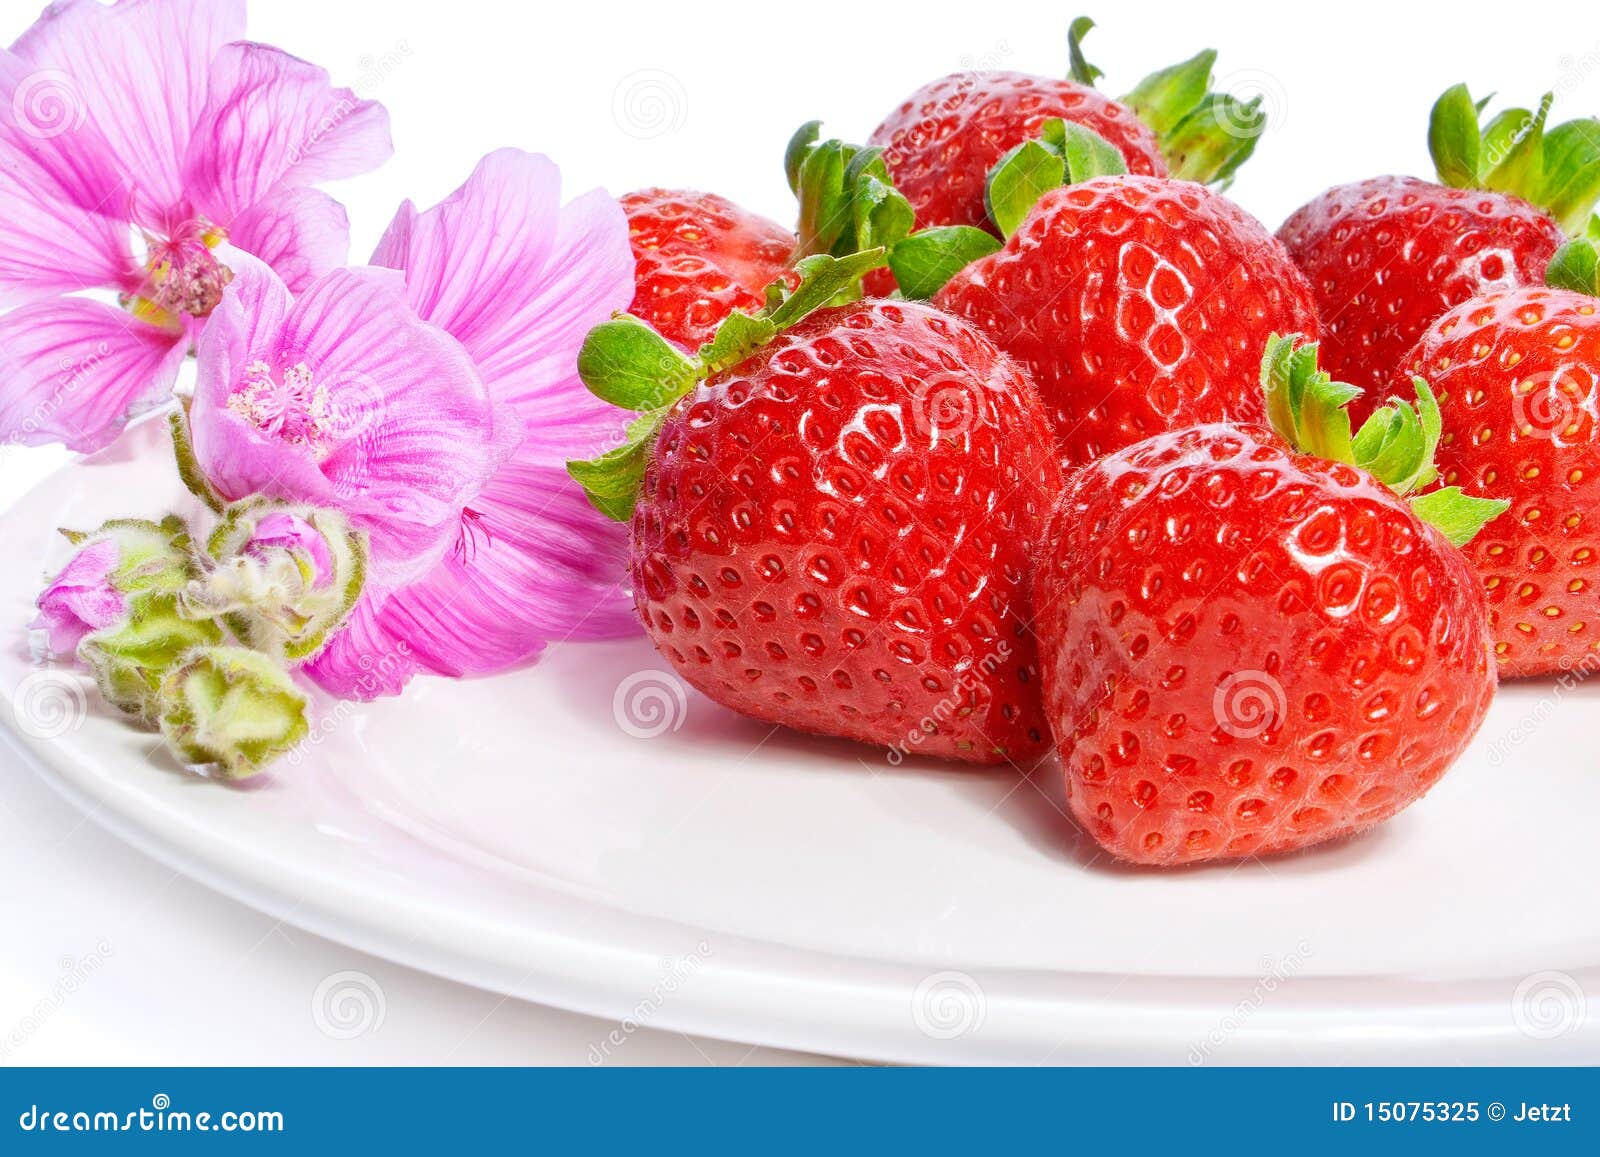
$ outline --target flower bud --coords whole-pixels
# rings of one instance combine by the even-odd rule
[[[116,625],[88,634],[79,645],[78,655],[90,668],[104,697],[116,707],[151,724],[156,723],[159,691],[165,674],[184,656],[197,647],[221,643],[225,635],[215,620],[193,620],[181,611],[177,594],[154,591],[130,597],[128,614]]]
[[[188,535],[180,519],[170,518],[159,524],[141,520],[114,520],[91,533],[62,532],[79,550],[36,599],[37,617],[29,624],[36,655],[58,660],[73,656],[86,635],[118,625],[129,613],[130,596],[153,591],[176,592],[189,580],[192,556]]]
[[[229,506],[208,543],[207,552],[216,563],[204,576],[190,583],[182,596],[185,613],[195,618],[221,616],[239,640],[265,653],[296,662],[313,656],[342,623],[359,598],[365,574],[365,542],[337,512],[254,497]]]
[[[39,615],[33,623],[37,649],[56,659],[72,653],[92,671],[105,698],[119,709],[154,724],[154,704],[162,677],[178,658],[196,646],[221,642],[223,632],[215,622],[193,622],[181,614],[177,597],[193,575],[196,563],[187,530],[181,518],[170,516],[159,524],[143,520],[112,520],[90,534],[65,532],[80,550],[38,598]]]
[[[162,734],[182,760],[193,765],[215,765],[223,776],[232,779],[250,777],[296,746],[308,734],[307,699],[284,667],[262,653],[237,646],[210,646],[193,650],[167,673],[160,690],[159,717]]]

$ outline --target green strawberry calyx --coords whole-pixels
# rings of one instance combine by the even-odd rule
[[[1433,487],[1439,478],[1434,458],[1443,428],[1437,400],[1425,379],[1414,376],[1415,404],[1396,397],[1374,411],[1358,431],[1353,431],[1346,405],[1362,393],[1358,387],[1336,381],[1318,367],[1318,345],[1295,334],[1274,334],[1268,340],[1260,373],[1270,422],[1279,435],[1300,451],[1363,469],[1407,501],[1418,518],[1434,526],[1457,547],[1466,545],[1486,524],[1509,508],[1509,502],[1468,496],[1458,487]]]
[[[991,169],[986,186],[986,205],[991,219],[1004,237],[1011,238],[1041,196],[1052,189],[1102,176],[1123,176],[1127,171],[1122,154],[1099,134],[1075,122],[1052,118],[1042,123],[1039,137],[1011,148]]]
[[[962,267],[999,249],[999,242],[984,230],[969,226],[938,226],[915,231],[913,207],[892,181],[880,149],[857,146],[835,139],[819,141],[821,121],[804,124],[790,140],[785,157],[786,176],[799,202],[797,253],[803,256],[824,254],[839,258],[882,247],[904,298],[928,300]]]
[[[1183,61],[1150,74],[1118,102],[1129,107],[1155,135],[1170,176],[1226,188],[1252,154],[1267,125],[1260,94],[1246,101],[1232,94],[1212,90],[1217,52],[1208,48]],[[1078,17],[1069,28],[1070,80],[1092,87],[1104,73],[1084,58],[1081,41],[1095,23],[1087,17]]]
[[[1506,108],[1482,123],[1481,117],[1492,96],[1475,101],[1465,84],[1457,84],[1444,92],[1431,109],[1428,136],[1429,149],[1441,184],[1454,188],[1490,190],[1519,197],[1549,215],[1569,236],[1584,234],[1600,196],[1600,120],[1587,117],[1551,126],[1547,123],[1554,95],[1546,92],[1536,109]]]
[[[568,461],[567,469],[599,511],[618,522],[630,520],[655,435],[674,404],[710,376],[739,365],[788,328],[820,309],[856,299],[861,277],[886,263],[885,249],[880,247],[838,258],[825,254],[804,257],[795,267],[799,282],[791,289],[783,278],[768,287],[765,307],[754,314],[736,310],[723,321],[711,338],[695,355],[687,355],[638,318],[623,312],[589,330],[578,356],[578,373],[594,396],[638,415],[627,424],[622,444],[594,458]]]
[[[1588,235],[1572,239],[1559,248],[1546,268],[1545,281],[1549,287],[1600,297],[1600,231],[1600,221],[1592,221]]]

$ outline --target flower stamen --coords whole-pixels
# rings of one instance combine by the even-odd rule
[[[309,452],[320,460],[327,452],[336,432],[336,416],[327,386],[316,382],[306,362],[299,362],[276,374],[266,362],[257,360],[246,367],[244,379],[232,390],[227,405],[229,410],[248,421],[262,432]]]

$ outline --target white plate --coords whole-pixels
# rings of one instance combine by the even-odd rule
[[[403,699],[367,706],[324,704],[323,728],[300,762],[251,787],[233,788],[193,778],[99,705],[85,681],[31,665],[21,629],[42,571],[66,553],[52,529],[162,511],[180,497],[155,424],[145,424],[100,458],[54,475],[0,522],[10,559],[0,583],[0,613],[11,638],[0,650],[0,715],[31,764],[88,813],[156,857],[276,917],[367,951],[508,994],[647,1026],[873,1059],[928,1062],[1407,1063],[1600,1061],[1600,743],[1600,679],[1582,687],[1533,684],[1505,688],[1473,750],[1428,798],[1370,836],[1285,859],[1168,873],[1118,868],[1100,858],[1063,815],[1053,767],[1031,781],[926,762],[892,767],[875,751],[776,731],[727,713],[671,680],[645,641],[559,648],[538,668],[487,681],[418,683]]]

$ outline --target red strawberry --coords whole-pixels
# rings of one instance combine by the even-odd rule
[[[934,298],[937,304],[971,321],[1030,370],[1058,437],[1063,463],[1078,466],[1169,428],[1217,420],[1261,421],[1264,411],[1253,377],[1264,341],[1275,331],[1316,332],[1316,317],[1304,279],[1266,229],[1231,201],[1195,183],[1136,176],[1104,176],[1045,192],[1000,251],[966,267]],[[995,170],[996,188],[1009,170],[1004,164]]]
[[[1005,71],[960,72],[932,81],[913,93],[873,132],[869,143],[882,149],[892,179],[914,206],[918,227],[961,224],[991,229],[985,203],[985,182],[989,172],[1009,150],[1037,136],[1046,120],[1059,119],[1082,125],[1114,145],[1131,173],[1158,176],[1174,175],[1204,181],[1226,181],[1251,152],[1265,122],[1257,106],[1208,92],[1216,52],[1207,50],[1182,63],[1153,74],[1120,101],[1103,96],[1092,86],[1102,73],[1083,59],[1079,43],[1093,22],[1081,17],[1070,31],[1071,79],[1066,80]]]
[[[692,352],[709,339],[719,324],[735,309],[760,309],[764,288],[785,272],[795,251],[795,235],[775,222],[746,210],[715,194],[653,188],[624,195],[620,201],[629,222],[632,247],[636,262],[636,294],[631,310],[671,341]]]
[[[1445,92],[1433,109],[1429,140],[1441,184],[1393,175],[1332,188],[1294,213],[1277,234],[1312,283],[1323,328],[1323,358],[1330,373],[1380,397],[1396,367],[1429,324],[1450,308],[1480,293],[1540,283],[1545,267],[1564,239],[1563,229],[1580,232],[1600,191],[1600,137],[1594,121],[1578,121],[1544,129],[1550,97],[1535,111],[1512,109],[1498,115],[1479,133],[1479,110],[1463,85]]]
[[[1411,370],[1429,377],[1439,394],[1444,424],[1438,460],[1444,480],[1476,495],[1505,495],[1512,509],[1465,549],[1486,587],[1494,645],[1502,677],[1540,675],[1600,663],[1600,337],[1592,259],[1587,292],[1529,287],[1475,298],[1451,310],[1431,326],[1408,359]]]
[[[1035,584],[1046,705],[1066,771],[1072,813],[1102,847],[1124,860],[1169,865],[1286,851],[1359,831],[1394,815],[1430,788],[1463,750],[1483,720],[1495,686],[1482,595],[1461,552],[1425,518],[1447,525],[1458,539],[1504,507],[1440,489],[1407,503],[1401,494],[1429,483],[1437,410],[1423,383],[1416,408],[1393,402],[1354,440],[1340,406],[1354,392],[1317,372],[1315,348],[1274,337],[1262,369],[1273,419],[1289,442],[1316,448],[1318,454],[1290,451],[1273,429],[1215,424],[1165,432],[1097,462],[1074,475],[1050,525]]]
[[[1030,551],[1060,481],[1031,385],[1021,370],[970,327],[924,304],[872,301],[816,311],[882,255],[847,260],[808,258],[795,294],[759,318],[735,313],[697,362],[667,356],[658,338],[629,318],[605,324],[590,335],[579,369],[601,397],[644,411],[626,447],[597,462],[570,466],[602,511],[632,518],[632,577],[639,614],[654,643],[686,681],[734,711],[801,730],[980,763],[1028,760],[1045,749],[1047,738],[1039,701],[1034,642],[1026,626]]]
[[[1010,148],[1037,136],[1045,119],[1058,118],[1081,124],[1108,140],[1120,151],[1130,172],[1165,177],[1168,171],[1154,134],[1127,106],[1082,83],[1007,71],[955,73],[930,82],[913,93],[872,133],[868,143],[882,149],[892,177],[914,207],[918,225],[964,224],[991,229],[984,199],[985,180],[990,170]]]

